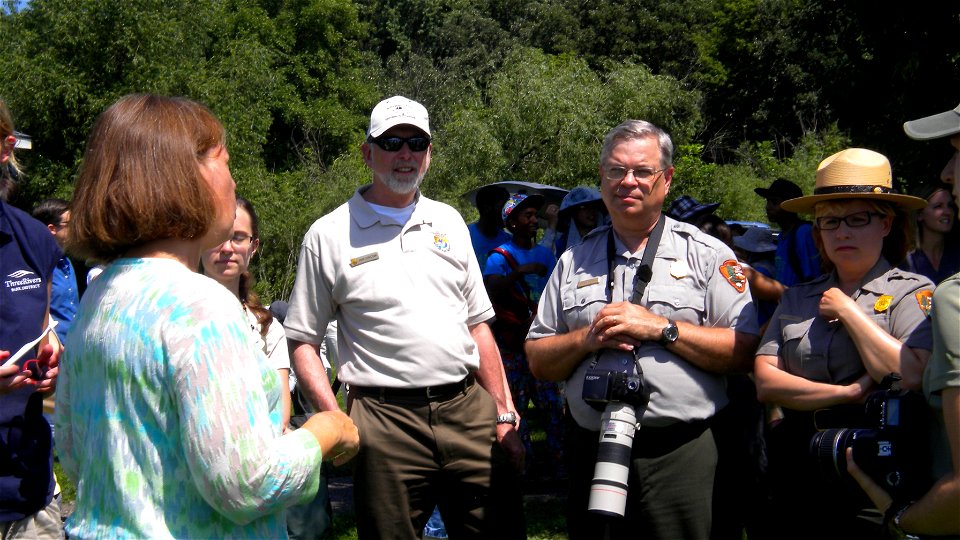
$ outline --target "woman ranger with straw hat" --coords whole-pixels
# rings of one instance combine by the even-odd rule
[[[907,244],[906,211],[924,207],[926,200],[893,192],[892,173],[887,157],[869,150],[851,147],[827,158],[818,166],[814,194],[784,201],[780,207],[791,212],[814,214],[814,237],[827,273],[816,280],[787,290],[763,337],[755,362],[755,375],[760,399],[783,408],[784,418],[769,430],[768,441],[773,523],[777,526],[777,537],[859,538],[872,533],[873,525],[856,519],[857,512],[869,503],[855,493],[845,474],[818,474],[818,460],[811,456],[811,441],[817,431],[812,412],[823,409],[863,414],[865,399],[890,372],[902,374],[904,387],[919,389],[922,371],[931,349],[931,327],[928,319],[933,286],[927,278],[894,268],[904,260]],[[840,448],[839,462],[846,461]]]

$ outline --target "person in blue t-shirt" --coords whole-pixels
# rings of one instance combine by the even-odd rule
[[[544,415],[550,469],[554,477],[562,477],[564,468],[562,459],[563,403],[557,383],[538,380],[531,374],[524,351],[523,344],[531,322],[536,314],[537,304],[556,263],[556,258],[548,248],[534,243],[538,229],[538,212],[544,201],[543,196],[518,193],[510,197],[502,208],[502,219],[514,237],[489,253],[483,273],[485,283],[497,316],[492,328],[501,356],[516,409],[525,412],[531,400]],[[518,431],[528,456],[526,462],[530,471],[533,461],[529,426],[522,415]]]
[[[808,222],[800,219],[796,213],[786,211],[779,206],[783,201],[801,197],[803,193],[800,187],[786,179],[778,178],[767,188],[755,188],[755,192],[766,200],[766,211],[769,222],[778,224],[781,230],[775,255],[776,278],[782,285],[789,287],[808,281],[823,274],[819,252],[813,242],[812,225]]]
[[[501,213],[502,208],[510,196],[508,191],[501,186],[490,185],[479,188],[475,200],[479,215],[478,221],[467,225],[473,247],[481,269],[485,268],[486,259],[490,251],[503,244],[510,241],[510,235],[505,231]]]
[[[65,341],[67,333],[77,312],[79,301],[78,286],[74,266],[68,257],[64,255],[58,262],[53,275],[50,302],[50,315],[59,323],[55,330],[61,342]],[[44,224],[51,233],[59,247],[63,249],[70,220],[69,203],[62,199],[52,198],[41,201],[32,212],[32,216]]]

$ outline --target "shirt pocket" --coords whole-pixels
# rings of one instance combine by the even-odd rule
[[[808,319],[783,325],[782,329],[783,342],[780,356],[787,372],[811,380],[821,382],[830,382],[830,377],[826,357],[821,349],[815,349],[816,345],[824,348],[832,337],[823,333],[819,336],[812,336],[811,334],[816,318]]]
[[[565,320],[569,322],[569,328],[579,328],[591,324],[595,316],[603,307],[609,303],[609,299],[606,293],[605,283],[605,276],[601,276],[595,284],[583,287],[571,286],[562,292],[562,308]],[[579,283],[585,280],[578,280],[573,283]]]
[[[648,290],[647,297],[647,309],[657,315],[694,324],[703,325],[705,318],[705,300],[703,291],[677,284],[665,285],[653,283]]]

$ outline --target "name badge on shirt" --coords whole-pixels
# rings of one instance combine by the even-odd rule
[[[599,284],[599,280],[598,276],[593,278],[581,281],[577,284],[577,289],[578,289],[589,286]]]
[[[350,261],[350,266],[355,267],[370,262],[378,260],[379,256],[377,252],[373,252],[359,257],[353,258]]]

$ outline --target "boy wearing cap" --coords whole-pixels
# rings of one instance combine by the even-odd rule
[[[808,281],[820,275],[822,271],[819,253],[813,242],[811,223],[800,219],[796,213],[781,208],[781,202],[803,196],[800,187],[786,179],[778,178],[767,188],[754,188],[755,193],[766,199],[766,213],[769,221],[778,225],[781,230],[775,255],[776,279],[783,285],[788,287]]]
[[[884,514],[887,527],[894,537],[919,538],[913,535],[932,535],[955,538],[960,537],[960,438],[960,322],[960,274],[956,274],[939,283],[933,295],[931,319],[933,332],[933,349],[923,373],[922,387],[935,418],[932,434],[931,473],[937,480],[933,487],[916,501],[894,499],[858,467],[848,452],[848,468],[875,504]],[[953,110],[904,123],[903,129],[909,137],[919,140],[948,138],[955,151],[940,174],[942,180],[953,184],[954,199],[960,205],[960,105]]]
[[[483,274],[488,291],[494,303],[497,318],[492,327],[504,366],[516,409],[524,412],[532,399],[536,407],[543,412],[546,423],[545,427],[550,465],[554,475],[560,475],[563,468],[562,455],[562,428],[563,407],[558,386],[553,382],[536,380],[531,374],[523,348],[524,341],[537,309],[537,304],[550,274],[556,263],[556,258],[548,248],[534,243],[538,228],[538,212],[544,202],[544,196],[518,193],[508,199],[502,208],[502,218],[513,238],[489,253]],[[529,427],[521,417],[519,430],[528,458],[533,455]]]
[[[359,429],[361,441],[354,474],[354,496],[359,538],[417,538],[437,503],[452,538],[523,537],[522,505],[518,489],[493,491],[492,487],[509,483],[516,477],[504,449],[518,467],[524,451],[514,428],[517,419],[497,349],[487,322],[494,316],[465,223],[455,209],[422,196],[418,189],[430,165],[431,147],[428,113],[422,105],[400,95],[381,101],[372,111],[367,140],[360,146],[365,162],[372,172],[372,184],[359,188],[349,201],[316,222],[305,235],[285,325],[301,390],[319,411],[338,407],[317,351],[329,319],[337,319],[339,331],[338,378],[350,386],[349,413]]]

